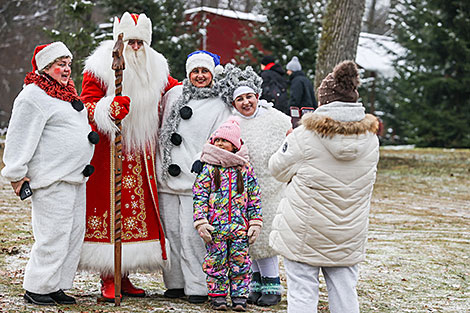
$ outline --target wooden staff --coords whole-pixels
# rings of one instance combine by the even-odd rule
[[[115,164],[114,168],[115,182],[115,221],[114,244],[114,275],[115,297],[115,306],[120,306],[121,296],[121,259],[122,255],[121,250],[122,246],[121,241],[121,191],[122,169],[122,136],[121,131],[122,129],[121,120],[117,119],[114,122],[118,129],[114,142],[115,148]],[[115,72],[115,95],[120,96],[122,92],[122,73],[125,68],[123,53],[124,44],[123,41],[123,33],[120,33],[113,49],[112,54],[113,59],[112,68]]]

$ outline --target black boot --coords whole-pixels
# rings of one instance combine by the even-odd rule
[[[39,294],[26,291],[24,295],[24,300],[25,298],[26,302],[31,303],[38,305],[56,305],[56,302],[47,294]]]
[[[261,291],[261,277],[260,272],[253,272],[250,284],[250,292],[247,301],[250,304],[256,304],[259,298],[262,296]]]
[[[58,304],[76,304],[76,302],[75,298],[72,297],[67,295],[61,289],[48,295]]]
[[[262,296],[258,300],[256,304],[260,306],[272,306],[277,304],[281,301],[281,297],[282,287],[280,283],[280,277],[266,277],[262,276],[261,279],[261,284],[262,284],[261,288]]]
[[[169,289],[164,292],[164,297],[169,298],[181,298],[185,297],[184,289],[182,288],[176,288],[174,289]]]
[[[208,296],[204,295],[189,295],[188,297],[188,301],[193,304],[199,304],[204,303],[208,301]]]

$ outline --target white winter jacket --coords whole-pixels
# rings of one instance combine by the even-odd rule
[[[374,116],[364,113],[364,107],[359,103],[350,103],[334,102],[322,106],[313,113],[305,115],[301,121],[301,125],[288,136],[281,147],[270,159],[269,168],[274,177],[283,182],[288,182],[286,197],[281,200],[272,227],[269,243],[278,253],[291,260],[315,266],[351,266],[364,260],[370,202],[379,156],[379,145],[376,133],[378,122]]]
[[[32,189],[44,188],[56,182],[61,181],[76,184],[80,184],[86,182],[88,178],[81,173],[93,157],[94,147],[89,141],[87,137],[91,130],[88,122],[87,109],[77,112],[69,103],[48,95],[39,87],[34,84],[29,84],[23,88],[15,100],[6,138],[5,151],[3,157],[5,165],[1,173],[10,181],[18,181],[26,176],[31,179],[30,184]]]

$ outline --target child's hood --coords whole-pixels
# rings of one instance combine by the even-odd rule
[[[206,143],[203,148],[201,157],[201,161],[209,164],[216,165],[224,167],[229,167],[242,166],[249,162],[248,151],[246,145],[242,145],[239,151],[235,153],[222,149],[216,146],[209,143]]]

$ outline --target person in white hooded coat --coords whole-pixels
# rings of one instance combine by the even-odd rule
[[[319,89],[319,108],[313,113],[309,113],[302,118],[300,127],[296,128],[286,139],[280,148],[270,159],[269,168],[274,177],[283,182],[288,182],[286,197],[281,200],[277,213],[273,221],[270,243],[273,249],[283,256],[287,275],[288,297],[288,312],[317,312],[319,282],[318,277],[320,269],[325,277],[328,291],[330,313],[360,312],[356,289],[358,278],[358,263],[364,261],[370,203],[379,155],[379,143],[376,134],[378,127],[377,118],[366,113],[361,103],[357,103],[359,79],[356,65],[351,61],[344,61],[336,66],[333,72],[324,79]]]

